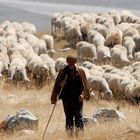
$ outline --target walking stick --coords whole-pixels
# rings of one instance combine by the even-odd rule
[[[52,111],[47,123],[43,134],[41,140],[43,140],[47,129],[51,119],[56,106],[57,100],[52,109]],[[65,85],[63,85],[60,90],[58,95],[58,99],[60,97],[62,90],[64,86]],[[66,81],[68,75],[66,75],[64,81]]]

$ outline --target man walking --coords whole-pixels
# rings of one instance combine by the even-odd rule
[[[82,120],[83,114],[82,115],[83,107],[83,99],[89,100],[89,91],[87,87],[87,81],[85,73],[83,70],[75,65],[77,61],[76,57],[72,56],[68,56],[66,59],[68,65],[63,69],[60,70],[56,79],[53,89],[51,97],[51,102],[52,104],[56,104],[57,98],[57,94],[59,97],[59,99],[62,99],[64,111],[66,119],[66,131],[68,135],[72,136],[75,129],[75,131],[77,135],[79,131],[83,131],[84,129],[84,125]],[[61,90],[61,94],[60,92]],[[61,95],[58,95],[59,94]]]

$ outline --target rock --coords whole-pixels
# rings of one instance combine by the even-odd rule
[[[98,122],[104,122],[109,121],[116,120],[120,122],[127,120],[126,119],[125,115],[121,112],[117,110],[112,109],[108,109],[103,108],[99,109],[94,113],[92,117],[96,119],[97,119]]]
[[[5,120],[5,124],[4,129],[6,132],[11,133],[17,131],[19,131],[25,129],[33,130],[37,130],[38,125],[39,121],[39,119],[28,110],[26,109],[22,109],[15,115],[8,115],[8,116]]]

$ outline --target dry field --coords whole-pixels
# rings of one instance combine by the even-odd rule
[[[140,140],[140,122],[139,118],[140,114],[140,107],[131,105],[125,102],[121,102],[113,101],[110,102],[102,100],[94,100],[96,99],[88,101],[84,101],[84,108],[83,112],[84,116],[91,117],[94,112],[99,108],[107,108],[114,109],[118,106],[120,107],[120,111],[124,113],[126,117],[126,122],[122,124],[118,124],[117,122],[113,122],[102,124],[93,124],[85,126],[85,132],[83,136],[78,138],[73,137],[69,139],[65,133],[65,126],[64,128],[65,119],[64,115],[61,101],[58,101],[57,105],[45,134],[45,140],[78,140],[76,139],[83,140]],[[39,118],[39,125],[38,130],[35,135],[27,136],[19,136],[15,133],[14,135],[6,135],[0,134],[0,140],[40,140],[42,136],[47,122],[49,118],[53,107],[50,103],[50,97],[52,89],[53,83],[50,84],[39,90],[33,88],[31,89],[27,89],[23,87],[18,88],[5,83],[3,79],[0,84],[0,121],[7,117],[8,114],[12,114],[15,115],[21,108],[25,108],[30,110],[33,114]],[[66,53],[58,52],[53,58],[64,57],[69,54],[73,53],[77,54],[75,50],[71,50]],[[66,43],[65,41],[59,41],[55,43],[55,48],[63,48]]]

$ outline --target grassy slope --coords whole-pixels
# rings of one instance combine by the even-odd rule
[[[16,135],[16,134],[12,136],[2,135],[0,136],[0,140],[35,140],[39,140],[41,137],[44,131],[47,122],[50,116],[53,107],[54,106],[50,104],[50,97],[53,85],[53,83],[50,84],[39,90],[37,90],[33,88],[28,90],[24,88],[20,88],[11,86],[12,85],[7,84],[6,85],[4,81],[1,81],[0,88],[0,120],[3,120],[9,114],[15,115],[17,111],[18,111],[22,108],[26,108],[28,109],[35,115],[39,118],[39,126],[38,130],[35,135],[36,136],[22,136],[20,137]],[[120,107],[120,111],[121,111],[125,114],[127,118],[126,123],[122,124],[121,125],[116,122],[113,122],[100,125],[91,125],[85,126],[85,131],[84,136],[80,137],[79,136],[79,140],[119,140],[136,140],[140,139],[140,136],[133,133],[123,134],[124,133],[128,130],[128,126],[133,126],[138,127],[139,130],[140,128],[140,124],[139,119],[140,113],[139,111],[140,107],[138,106],[132,106],[126,103],[116,102],[112,101],[110,102],[99,100],[90,100],[89,102],[85,101],[84,104],[84,115],[88,117],[91,117],[94,112],[95,112],[97,108],[101,108],[105,107],[114,109],[118,106]],[[59,101],[56,107],[45,135],[45,139],[52,140],[69,140],[70,138],[67,137],[65,133],[65,119],[62,106],[61,101]],[[53,57],[56,58],[61,57],[65,57],[69,54],[73,53],[77,54],[75,50],[72,50],[66,53],[59,52]],[[63,48],[66,43],[65,41],[55,42],[55,48]],[[75,137],[70,139],[72,140],[76,140],[76,138]]]

